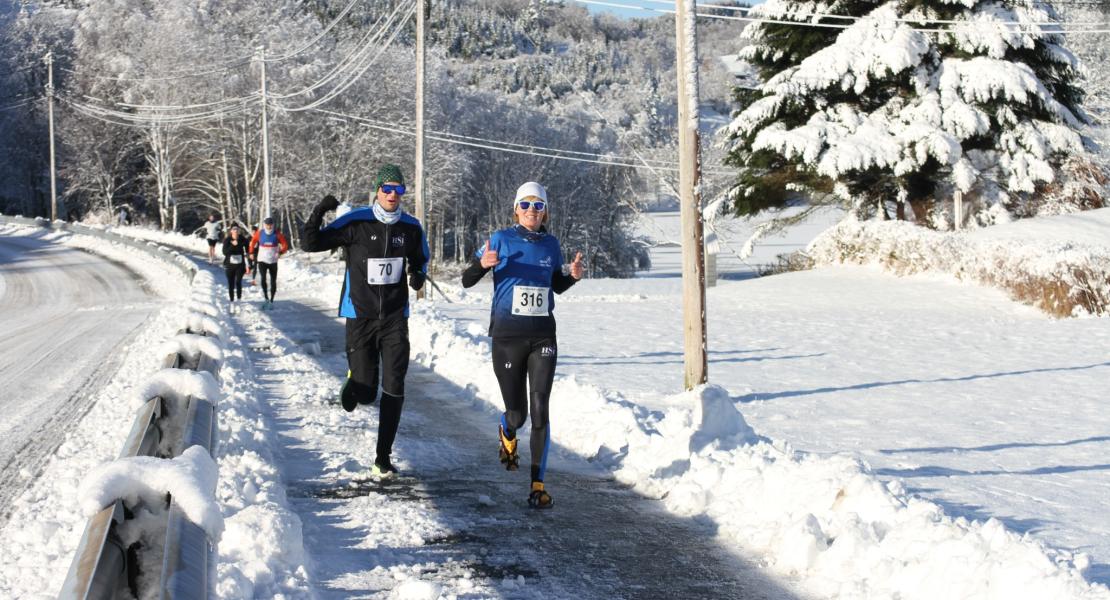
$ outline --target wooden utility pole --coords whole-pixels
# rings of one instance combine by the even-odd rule
[[[962,228],[963,216],[963,206],[962,191],[956,190],[954,196],[954,228],[958,231]]]
[[[260,221],[271,215],[270,161],[268,139],[268,123],[266,67],[264,48],[259,46],[258,52],[261,74],[261,109],[263,168],[263,207]]]
[[[221,149],[222,165],[223,180],[225,195],[226,209],[228,218],[238,220],[239,214],[233,210],[232,199],[232,192],[230,186],[230,180],[228,164],[226,153],[226,149]],[[243,225],[249,225],[248,222]],[[248,233],[249,231],[243,233]]]
[[[696,32],[696,0],[676,0],[676,67],[678,83],[678,108],[680,180],[679,186],[681,211],[683,292],[685,388],[690,389],[707,381],[704,245],[700,195],[700,147],[698,105],[698,74]]]
[[[415,216],[422,226],[426,236],[429,229],[425,219],[424,128],[425,41],[425,19],[426,5],[425,0],[417,0],[416,21],[416,88],[415,103],[416,107],[415,124],[416,142],[415,140],[414,207]],[[425,298],[424,288],[415,292],[418,300]]]
[[[52,51],[46,55],[45,60],[48,70],[48,81],[46,87],[46,91],[48,107],[49,151],[50,183],[51,209],[51,222],[57,220],[56,175],[55,150],[54,119],[54,105],[53,64],[53,54]]]

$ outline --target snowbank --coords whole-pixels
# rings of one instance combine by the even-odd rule
[[[665,406],[682,407],[652,412],[618,394],[561,377],[555,382],[551,405],[554,441],[610,469],[620,480],[657,499],[677,514],[711,519],[739,552],[760,557],[777,573],[802,580],[816,595],[841,598],[1110,598],[1110,589],[1085,581],[1086,556],[1047,548],[1038,541],[1009,532],[999,521],[975,522],[947,517],[938,505],[908,495],[897,481],[885,485],[862,463],[846,456],[825,457],[797,452],[787,444],[757,437],[723,389],[713,386],[702,387],[667,400]],[[500,392],[488,362],[488,338],[461,329],[426,303],[414,307],[410,330],[414,358],[499,409]]]
[[[1055,239],[1053,224],[1053,216],[1040,223],[1033,222],[998,226],[982,232],[960,233],[944,233],[930,230],[905,222],[861,221],[849,218],[812,241],[807,251],[817,265],[845,263],[876,263],[900,275],[927,272],[938,272],[1005,290],[1016,300],[1036,307],[1056,316],[1104,315],[1110,308],[1110,246]],[[1006,230],[1019,227],[1023,235],[1008,236],[992,229]],[[1110,224],[1102,229],[1110,240]],[[1102,220],[1101,214],[1089,218]],[[1067,215],[1072,220],[1080,215]]]

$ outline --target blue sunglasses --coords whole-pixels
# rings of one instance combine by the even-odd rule
[[[400,196],[406,194],[406,189],[404,185],[400,184],[396,185],[388,184],[383,184],[379,187],[385,194],[395,193]]]
[[[522,200],[516,203],[523,210],[527,210],[530,208],[534,208],[538,212],[544,212],[546,205],[546,203],[542,201],[534,201]]]

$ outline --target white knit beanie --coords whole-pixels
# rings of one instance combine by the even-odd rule
[[[514,206],[520,201],[529,197],[536,197],[545,202],[548,202],[546,190],[541,184],[534,182],[526,182],[517,189],[514,202]]]

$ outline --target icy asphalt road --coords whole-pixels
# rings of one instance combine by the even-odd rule
[[[377,407],[361,407],[349,416],[331,399],[345,370],[343,323],[331,316],[335,311],[312,297],[279,293],[277,309],[264,314],[249,306],[236,320],[270,413],[262,417],[275,443],[289,503],[302,522],[304,546],[315,594],[320,598],[387,597],[406,578],[430,582],[461,598],[516,597],[577,598],[704,598],[789,599],[796,596],[768,579],[758,566],[718,546],[711,523],[672,516],[657,502],[642,497],[571,453],[553,447],[547,480],[557,504],[550,512],[527,509],[528,473],[502,471],[496,457],[496,415],[470,398],[470,393],[415,363],[409,369],[405,409],[394,457],[405,475],[382,483],[368,479],[377,427]],[[310,349],[311,357],[288,349]]]
[[[40,235],[0,236],[0,363],[0,505],[0,525],[6,520],[6,507],[33,479],[72,425],[88,410],[90,397],[116,372],[118,350],[158,306],[157,298],[144,288],[139,277],[129,269],[108,259],[43,239]]]

